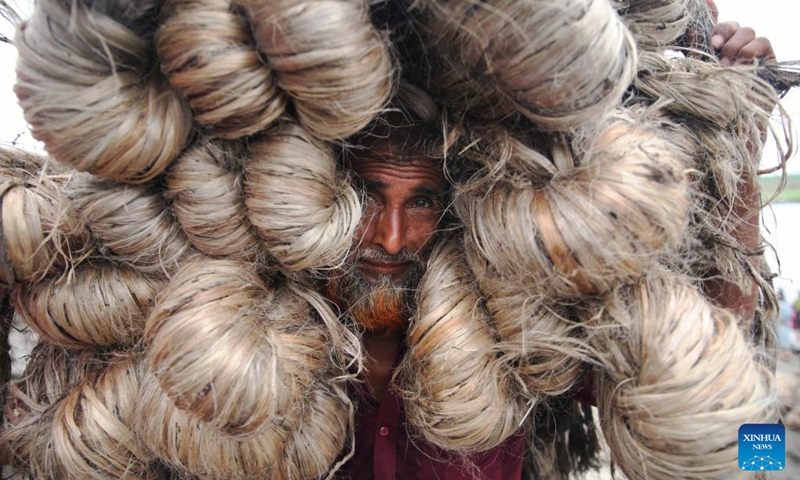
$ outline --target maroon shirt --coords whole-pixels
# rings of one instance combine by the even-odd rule
[[[426,442],[420,437],[409,438],[409,427],[405,423],[402,403],[389,388],[384,394],[380,403],[366,399],[360,403],[356,417],[355,453],[337,474],[335,479],[344,480],[475,480],[521,480],[525,443],[524,434],[518,433],[490,451],[470,455],[465,458],[444,451]]]

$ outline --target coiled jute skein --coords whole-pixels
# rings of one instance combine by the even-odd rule
[[[34,137],[43,142],[48,152],[57,160],[77,169],[122,182],[143,182],[157,177],[181,151],[187,143],[192,130],[191,111],[160,73],[152,70],[152,49],[147,39],[143,39],[124,25],[99,11],[89,9],[83,2],[64,0],[38,1],[31,18],[20,26],[15,41],[19,54],[15,92]]]
[[[330,146],[314,138],[298,125],[288,122],[268,132],[264,137],[251,141],[244,165],[246,178],[245,191],[249,217],[270,253],[289,271],[328,268],[339,265],[349,250],[362,213],[360,198],[345,174],[339,171]]]
[[[69,265],[77,264],[94,250],[88,230],[63,190],[64,185],[71,176],[60,165],[37,155],[12,148],[0,148],[0,207],[2,211],[2,222],[0,226],[0,284],[11,286],[18,282],[32,282],[61,271]]]
[[[498,445],[516,432],[523,417],[524,406],[519,404],[507,364],[499,354],[497,340],[488,322],[487,312],[482,308],[476,282],[464,261],[457,242],[443,242],[433,252],[426,272],[420,284],[416,312],[407,334],[408,350],[395,375],[404,404],[409,425],[428,441],[446,450],[464,453],[488,450]]]
[[[195,121],[205,128],[206,133],[218,137],[231,139],[253,134],[266,128],[285,112],[286,98],[278,88],[276,75],[260,55],[242,12],[234,8],[235,3],[228,0],[168,0],[164,5],[161,16],[165,18],[158,31],[156,45],[162,71],[167,75],[172,86],[186,97],[193,110]]]
[[[245,7],[258,49],[267,59],[276,76],[280,89],[291,98],[298,121],[316,137],[327,140],[342,139],[356,133],[368,124],[385,106],[391,96],[394,77],[393,65],[388,44],[369,21],[368,2],[361,0],[237,0]]]
[[[414,4],[426,14],[426,22],[419,28],[424,32],[426,43],[433,52],[441,52],[435,57],[432,86],[456,107],[475,115],[498,119],[517,111],[543,128],[567,130],[591,121],[614,108],[635,74],[636,51],[632,37],[607,0],[577,0],[562,2],[527,0],[497,0],[486,2],[417,0]]]
[[[755,360],[753,349],[748,345],[738,327],[735,316],[726,310],[712,306],[695,287],[670,272],[655,270],[638,282],[617,288],[606,297],[604,307],[585,319],[591,344],[602,354],[598,359],[604,366],[596,369],[597,397],[603,431],[610,448],[612,458],[630,479],[657,479],[680,478],[693,479],[720,478],[738,471],[737,454],[738,429],[744,423],[767,423],[775,421],[775,395],[773,374]]]
[[[634,125],[627,120],[612,120],[601,127],[599,136],[584,146],[582,159],[556,162],[560,169],[544,187],[531,186],[524,175],[511,176],[473,189],[468,185],[461,187],[455,199],[456,210],[465,225],[465,244],[471,267],[480,276],[489,269],[520,288],[566,298],[572,298],[604,292],[622,281],[636,278],[657,258],[656,253],[672,251],[681,237],[688,222],[688,182],[684,172],[687,161],[683,154],[662,139],[651,129]],[[560,156],[570,157],[568,151],[563,147]]]

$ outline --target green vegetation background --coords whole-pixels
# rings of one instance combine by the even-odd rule
[[[800,174],[793,174],[787,176],[787,183],[781,193],[776,197],[774,201],[787,202],[800,202]],[[780,176],[776,175],[761,175],[760,179],[762,191],[762,198],[767,199],[773,196],[779,185],[780,180]]]

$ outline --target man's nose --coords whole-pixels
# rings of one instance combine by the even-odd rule
[[[390,209],[384,209],[378,216],[374,225],[373,243],[383,249],[387,254],[394,255],[399,253],[405,248],[405,221],[401,209],[392,208]]]

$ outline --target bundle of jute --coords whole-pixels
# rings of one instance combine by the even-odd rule
[[[161,277],[145,275],[128,267],[114,265],[107,262],[90,261],[76,267],[66,275],[41,281],[15,290],[11,301],[15,311],[42,339],[55,345],[76,349],[103,346],[127,347],[136,344],[142,337],[146,319],[156,295],[167,282]]]
[[[245,145],[232,141],[201,141],[184,152],[172,165],[166,177],[166,198],[170,203],[177,219],[187,237],[196,248],[207,255],[214,257],[237,258],[245,260],[256,260],[267,253],[263,243],[249,220],[244,191],[244,161],[246,154]]]
[[[479,285],[492,321],[500,340],[505,361],[514,366],[513,373],[518,380],[523,394],[534,398],[541,395],[555,396],[567,393],[580,383],[585,372],[583,360],[590,353],[581,324],[572,314],[568,306],[559,304],[533,291],[522,289],[501,277],[487,273],[479,277]]]
[[[192,129],[191,112],[186,104],[157,71],[152,71],[153,55],[150,43],[119,21],[79,1],[45,0],[37,3],[32,16],[20,26],[15,41],[19,54],[15,91],[34,137],[44,142],[46,149],[56,160],[103,177],[125,182],[142,182],[158,176],[187,144]],[[112,2],[113,5],[124,6],[130,2]],[[125,18],[126,23],[136,22],[134,18]]]
[[[424,33],[426,45],[433,51],[431,86],[445,102],[470,114],[497,120],[518,111],[541,127],[566,130],[592,120],[615,107],[635,74],[635,47],[632,37],[607,0],[576,0],[565,2],[529,0],[497,0],[488,2],[419,0],[412,3],[424,13],[424,23],[418,27]]]
[[[713,21],[704,0],[623,0],[612,3],[633,35],[639,48],[645,50],[657,50],[674,44],[686,34],[687,30],[691,28],[690,21],[698,25],[701,20],[707,25],[713,26]],[[706,31],[710,32],[710,27],[692,31],[702,36]],[[698,39],[700,45],[708,44],[708,39]]]
[[[0,151],[0,207],[2,211],[2,222],[0,226],[0,285],[11,286],[18,282],[29,282],[41,279],[51,273],[57,272],[89,255],[93,249],[89,233],[76,211],[64,194],[63,185],[70,177],[59,165],[40,156],[12,148],[2,147]]]
[[[172,86],[186,97],[193,110],[196,122],[204,127],[208,134],[224,138],[237,138],[255,133],[269,127],[286,109],[286,99],[277,86],[276,76],[259,54],[243,12],[237,10],[231,0],[167,0],[162,10],[163,24],[159,27],[156,46],[162,70],[167,76]]]
[[[138,354],[111,356],[87,350],[73,351],[42,342],[34,350],[24,376],[10,387],[11,400],[6,406],[6,414],[0,450],[4,464],[13,466],[20,475],[33,478],[140,479],[161,478],[161,471],[157,465],[151,463],[151,457],[129,429],[138,387]]]
[[[148,320],[146,333],[150,365],[139,402],[141,413],[136,429],[148,445],[164,462],[183,472],[207,478],[262,478],[267,471],[275,478],[315,478],[328,470],[343,448],[350,427],[352,407],[344,390],[347,364],[360,356],[355,337],[348,333],[318,293],[292,283],[272,291],[243,265],[233,261],[207,259],[190,264],[177,273],[159,300]]]
[[[123,263],[142,272],[152,274],[167,274],[180,266],[182,259],[192,254],[193,248],[164,202],[161,190],[157,184],[127,185],[97,178],[87,174],[76,174],[64,188],[97,242],[103,254],[114,261]]]
[[[189,475],[208,480],[226,480],[232,478],[251,480],[267,478],[281,480],[316,478],[328,472],[345,445],[352,423],[352,404],[342,389],[326,382],[315,382],[304,396],[304,402],[295,405],[291,415],[277,419],[260,433],[244,438],[226,435],[188,412],[178,409],[161,388],[156,377],[149,372],[144,378],[141,387],[134,430],[161,461],[183,476]]]
[[[429,442],[446,450],[464,453],[488,450],[500,444],[517,431],[526,409],[518,400],[511,375],[512,371],[501,355],[498,340],[489,323],[488,314],[483,307],[475,279],[463,259],[463,250],[457,241],[442,241],[433,252],[417,296],[417,310],[407,333],[408,352],[395,372],[409,424]]]
[[[279,88],[291,98],[297,120],[315,136],[328,140],[345,138],[359,131],[383,108],[391,96],[394,74],[389,45],[370,22],[367,2],[363,0],[237,0],[246,10],[257,46],[275,73]]]
[[[738,472],[736,439],[739,426],[746,423],[768,423],[776,420],[776,394],[773,383],[773,374],[754,358],[754,351],[744,338],[735,318],[729,311],[712,306],[698,289],[679,276],[655,268],[639,281],[617,288],[607,296],[601,308],[585,314],[591,344],[602,354],[598,359],[604,367],[595,369],[596,391],[602,426],[613,460],[630,479],[719,478]]]
[[[346,175],[339,171],[330,146],[315,139],[302,128],[288,121],[261,138],[250,142],[244,165],[246,180],[245,187],[246,203],[250,220],[265,243],[267,249],[286,270],[293,271],[338,266],[348,252],[362,213],[359,196]]]
[[[660,116],[669,120],[661,132],[674,144],[689,155],[696,180],[693,184],[690,233],[701,247],[684,252],[689,274],[699,277],[720,277],[746,291],[755,283],[760,289],[765,301],[760,304],[761,315],[772,316],[776,304],[774,289],[768,285],[769,271],[760,267],[755,259],[763,253],[758,237],[743,243],[740,232],[749,229],[758,232],[758,214],[761,203],[756,185],[764,133],[772,130],[780,156],[779,168],[785,168],[785,162],[793,152],[792,133],[774,90],[755,75],[756,70],[751,67],[720,68],[715,60],[705,62],[695,58],[667,58],[650,52],[640,55],[640,69],[629,101],[643,105],[658,104]],[[776,105],[780,114],[773,123],[770,119]],[[742,319],[748,330],[752,325],[751,319]]]
[[[176,406],[207,422],[210,426],[231,436],[245,438],[259,433],[296,408],[317,373],[325,370],[339,341],[346,338],[343,325],[337,325],[332,311],[320,300],[315,302],[316,315],[329,317],[327,324],[337,329],[341,336],[335,339],[322,325],[315,325],[312,311],[307,301],[292,289],[276,292],[269,290],[260,278],[242,265],[232,261],[201,259],[180,270],[160,296],[147,322],[146,334],[152,371]]]
[[[676,247],[688,221],[686,159],[684,154],[660,137],[657,131],[618,116],[604,122],[578,146],[583,157],[575,159],[565,145],[557,145],[553,156],[557,172],[543,187],[535,187],[526,172],[507,174],[495,182],[475,182],[476,188],[468,184],[460,187],[455,199],[455,209],[465,226],[466,251],[472,268],[480,279],[486,273],[516,284],[519,288],[549,296],[575,298],[607,291],[618,283],[636,278],[654,262],[660,252],[668,252]]]

